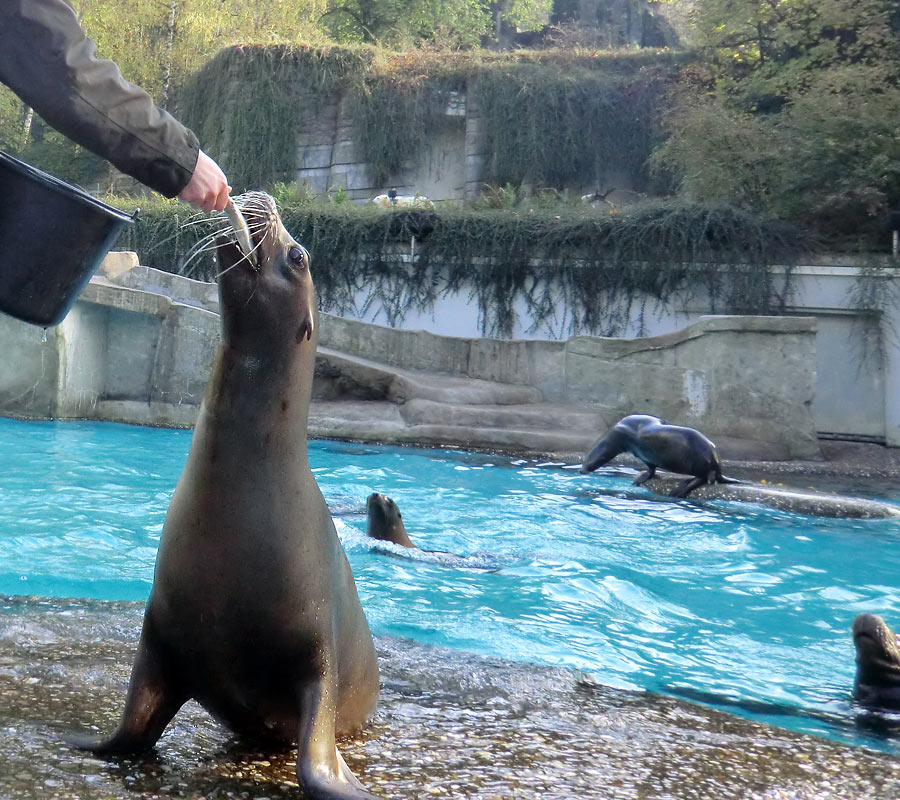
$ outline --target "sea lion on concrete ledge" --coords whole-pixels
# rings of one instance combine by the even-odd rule
[[[336,737],[361,728],[374,713],[379,687],[376,652],[349,565],[308,461],[306,430],[316,350],[316,299],[306,250],[286,233],[270,196],[255,192],[234,199],[247,217],[256,257],[247,259],[233,241],[218,238],[219,290],[223,330],[185,467],[168,509],[122,721],[110,739],[72,741],[98,754],[126,754],[150,749],[179,708],[192,697],[238,735],[298,743],[297,775],[305,796],[319,800],[360,800],[372,797],[351,773],[336,748]]]
[[[382,541],[387,541],[408,548],[417,549],[409,538],[405,528],[399,508],[393,499],[378,493],[372,493],[367,500],[367,536]]]
[[[592,472],[621,453],[628,452],[643,462],[648,468],[633,481],[638,487],[654,476],[657,467],[673,472],[695,476],[683,482],[670,495],[674,497],[685,497],[693,490],[707,483],[725,483],[738,482],[722,475],[720,460],[714,443],[697,430],[686,427],[666,424],[659,418],[649,415],[629,415],[620,420],[610,431],[598,440],[584,457],[581,473]]]
[[[900,711],[900,647],[896,635],[877,614],[860,614],[854,620],[852,628],[857,664],[853,695],[859,704],[867,708]]]

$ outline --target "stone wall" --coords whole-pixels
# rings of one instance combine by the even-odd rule
[[[341,190],[349,200],[367,201],[393,187],[401,195],[423,194],[433,200],[460,200],[477,195],[480,190],[485,159],[480,115],[464,95],[454,94],[445,111],[444,124],[438,126],[432,136],[430,145],[420,162],[408,161],[398,174],[390,176],[386,185],[376,184],[370,165],[361,159],[354,137],[354,127],[347,96],[336,97],[326,106],[317,106],[310,98],[310,106],[317,112],[304,117],[298,130],[297,183],[316,195],[334,194]]]

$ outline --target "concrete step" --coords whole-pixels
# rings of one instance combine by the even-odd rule
[[[523,430],[568,431],[575,435],[597,438],[608,427],[607,418],[601,411],[554,404],[539,403],[510,405],[480,405],[470,404],[460,405],[417,398],[407,402],[400,407],[400,414],[408,425],[431,425],[436,424],[485,428],[507,428]]]
[[[428,445],[447,445],[504,451],[549,454],[564,454],[577,461],[597,437],[596,430],[572,425],[573,421],[591,422],[590,413],[543,404],[530,409],[526,407],[500,408],[456,407],[446,404],[431,403],[419,406],[419,413],[413,414],[411,419],[405,418],[406,405],[398,405],[389,401],[315,400],[310,407],[309,432],[313,437],[359,440],[376,440],[386,443]],[[509,410],[508,416],[503,417],[503,410]]]
[[[320,347],[317,353],[315,395],[323,399],[333,399],[340,396],[363,400],[391,400],[395,402],[405,402],[417,398],[449,403],[476,405],[509,405],[539,403],[542,399],[539,391],[531,386],[506,384],[483,380],[400,368],[329,349]]]

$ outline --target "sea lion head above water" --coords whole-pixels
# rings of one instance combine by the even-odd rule
[[[855,619],[852,626],[857,666],[854,688],[854,699],[865,707],[900,710],[900,645],[895,634],[879,615],[871,614],[860,614]]]
[[[288,347],[313,340],[317,321],[315,290],[310,272],[310,257],[308,251],[289,234],[282,223],[273,199],[270,195],[260,192],[249,192],[233,198],[233,202],[246,219],[254,248],[252,254],[245,254],[233,238],[221,236],[216,240],[219,265],[219,293],[225,338],[245,341],[251,346],[262,338],[272,356],[277,356],[282,346]]]
[[[406,531],[399,508],[392,498],[378,493],[372,493],[367,500],[367,536],[382,541],[389,541],[404,547],[416,549]]]

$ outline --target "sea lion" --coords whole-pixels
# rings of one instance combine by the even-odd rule
[[[861,614],[854,619],[852,630],[856,654],[856,672],[853,694],[855,700],[864,707],[900,711],[900,645],[895,634],[879,615]]]
[[[715,444],[697,430],[691,428],[667,424],[657,417],[649,415],[629,415],[620,420],[610,431],[599,439],[584,457],[581,473],[588,473],[607,463],[616,456],[626,451],[643,462],[648,468],[633,481],[638,487],[654,476],[657,466],[669,471],[695,476],[681,483],[672,493],[672,497],[685,497],[696,488],[707,483],[737,483],[735,479],[727,478],[722,475],[720,459]]]
[[[97,754],[126,754],[150,749],[183,703],[192,697],[238,735],[298,743],[297,775],[305,795],[318,800],[374,799],[351,773],[336,748],[335,738],[361,728],[374,713],[380,685],[375,647],[345,554],[308,460],[306,430],[316,350],[316,301],[307,251],[285,231],[271,197],[253,192],[235,199],[247,218],[256,254],[248,259],[231,239],[217,238],[222,335],[184,469],[169,506],[121,723],[110,739],[73,741]]]
[[[388,541],[407,548],[418,549],[409,538],[404,525],[401,512],[393,499],[378,493],[372,493],[367,500],[367,536],[382,541]]]

